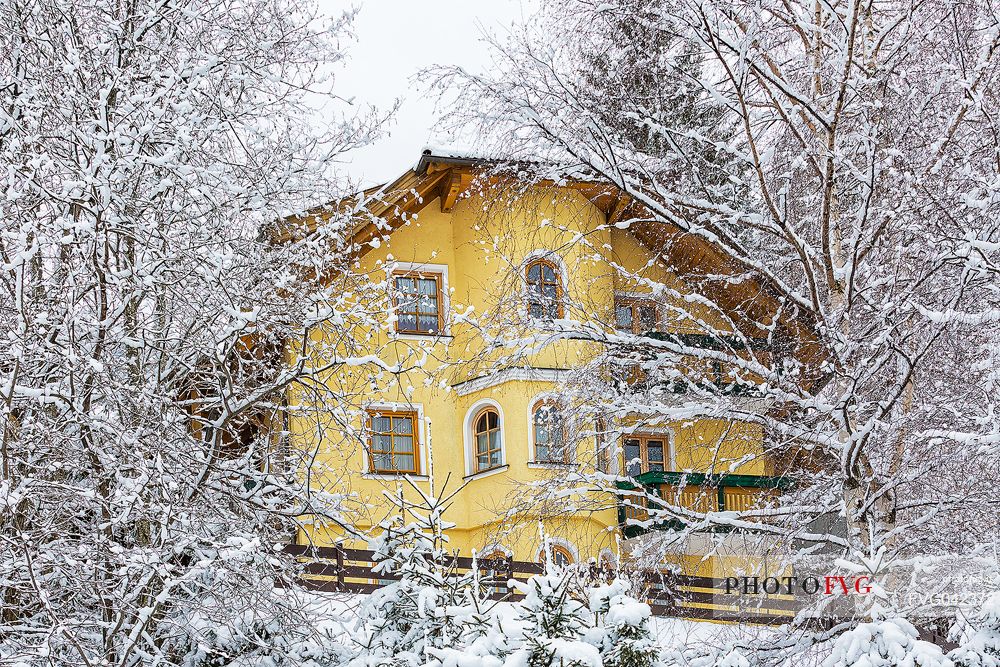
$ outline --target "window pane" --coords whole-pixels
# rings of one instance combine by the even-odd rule
[[[536,318],[541,318],[545,315],[546,311],[543,307],[541,303],[535,302],[531,302],[529,306],[529,313],[531,317]]]
[[[394,442],[395,446],[394,448],[396,452],[405,453],[413,453],[413,438],[409,436],[396,436]]]
[[[498,430],[491,430],[489,433],[489,442],[491,450],[499,450],[500,446],[500,435]]]
[[[641,473],[641,462],[639,461],[641,454],[639,440],[625,440],[624,455],[628,476],[635,476]]]
[[[656,325],[656,309],[652,306],[639,306],[639,319],[641,328],[645,331],[648,331],[654,329]]]
[[[416,330],[416,317],[412,315],[400,314],[397,321],[397,327],[402,330],[411,331]]]
[[[555,299],[557,295],[557,286],[554,284],[544,284],[542,290],[542,295],[549,299]]]
[[[416,292],[416,287],[413,278],[407,277],[396,277],[396,288],[399,293],[412,293]]]
[[[418,313],[436,315],[438,311],[436,298],[422,297],[417,304],[417,309]]]
[[[391,431],[391,418],[382,416],[373,416],[373,425],[372,430],[377,433],[387,433]]]
[[[433,296],[436,301],[437,293],[437,283],[436,279],[424,279],[426,278],[417,280],[418,291],[422,295],[428,295]]]
[[[485,455],[477,456],[477,469],[481,471],[491,468],[489,457]]]
[[[378,454],[373,456],[373,468],[378,471],[385,471],[392,470],[390,455],[384,454]]]
[[[414,471],[414,457],[411,455],[402,455],[398,454],[394,456],[395,470],[406,471]]]
[[[536,445],[536,460],[542,462],[550,460],[550,451],[548,446],[540,444],[541,445]]]
[[[398,293],[395,298],[396,310],[403,312],[415,312],[417,305],[416,300],[414,296],[410,294]]]
[[[396,417],[393,421],[393,432],[399,434],[412,435],[413,432],[412,417]]]
[[[389,451],[391,447],[391,436],[387,435],[374,435],[372,439],[372,448],[373,452],[382,452]]]
[[[647,445],[647,457],[650,462],[663,462],[663,452],[664,450],[662,441],[649,441]]]
[[[500,465],[500,451],[495,451],[491,453],[489,458],[490,462],[490,466],[493,467]]]
[[[423,332],[435,332],[438,327],[438,319],[436,315],[420,315],[418,318],[417,330]]]
[[[484,413],[478,418],[475,430],[477,434],[479,433],[483,433],[487,430],[488,418],[488,413]]]
[[[632,326],[632,307],[625,305],[616,305],[615,312],[616,323],[619,328],[627,330],[631,330]]]
[[[488,419],[489,428],[494,429],[498,428],[498,420],[499,418],[496,412],[491,411],[487,413]]]
[[[549,431],[543,424],[536,424],[535,431],[535,441],[537,445],[545,445],[551,442]]]
[[[483,433],[476,436],[476,448],[477,454],[485,454],[488,450],[488,439],[486,434]]]
[[[528,282],[538,282],[540,275],[540,265],[536,263],[529,266],[527,272]]]
[[[556,278],[554,270],[550,266],[544,265],[542,267],[542,277],[545,282],[556,282]]]
[[[648,465],[650,471],[663,471],[664,467],[662,463],[649,463],[649,467]]]

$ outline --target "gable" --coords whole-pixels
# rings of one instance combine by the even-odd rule
[[[764,333],[759,325],[763,324],[773,330],[772,339],[788,354],[816,369],[828,355],[819,340],[811,314],[787,307],[790,300],[781,289],[703,238],[687,234],[670,223],[655,220],[643,206],[610,185],[581,180],[565,179],[534,184],[557,191],[571,192],[597,209],[609,229],[619,226],[649,253],[663,258],[670,271],[692,292],[703,295],[718,305],[745,336],[759,339]],[[335,202],[283,221],[271,236],[277,241],[287,241],[309,234],[335,213],[351,212],[356,222],[350,233],[351,251],[361,258],[402,228],[415,229],[417,225],[430,224],[440,213],[451,214],[476,198],[495,190],[511,190],[511,179],[494,174],[495,162],[474,158],[434,155],[426,150],[417,165],[392,182],[366,191],[351,199]],[[805,386],[815,387],[822,382],[822,375],[803,377]]]

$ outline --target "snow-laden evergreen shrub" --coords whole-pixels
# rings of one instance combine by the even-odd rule
[[[590,609],[597,621],[597,627],[588,635],[599,649],[605,667],[652,667],[658,663],[659,650],[650,632],[649,621],[651,610],[649,605],[633,597],[630,593],[630,583],[621,579],[617,579],[610,584],[592,588],[589,595]]]
[[[376,562],[373,573],[399,578],[372,592],[365,600],[360,611],[360,625],[365,637],[353,665],[394,665],[409,667],[427,662],[430,650],[453,646],[461,631],[460,617],[468,616],[466,605],[470,582],[456,575],[449,565],[450,558],[443,548],[445,540],[443,530],[447,528],[436,509],[432,508],[430,512],[413,523],[403,525],[400,517],[380,524],[382,532],[373,544]]]
[[[918,639],[918,631],[909,621],[875,605],[871,612],[872,621],[857,625],[836,638],[831,654],[823,661],[823,667],[951,667],[951,662],[936,645]]]
[[[951,652],[949,656],[957,667],[1000,667],[1000,591],[992,595],[983,605],[973,622],[971,631],[958,648]]]
[[[515,583],[516,590],[525,596],[516,606],[516,619],[519,624],[520,637],[513,637],[510,646],[521,645],[507,657],[505,663],[506,667],[603,667],[599,648],[584,640],[584,635],[591,627],[585,605],[571,595],[573,579],[570,573],[561,572],[550,566],[548,574],[534,576],[524,583]]]

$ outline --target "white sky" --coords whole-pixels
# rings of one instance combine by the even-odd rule
[[[420,152],[427,144],[440,145],[441,141],[434,141],[433,128],[437,119],[433,99],[428,99],[411,79],[416,73],[427,66],[457,64],[471,71],[481,71],[489,65],[489,56],[479,37],[485,32],[503,35],[510,25],[530,15],[538,0],[365,0],[354,25],[357,41],[349,46],[349,62],[339,71],[336,89],[339,95],[388,109],[397,97],[402,103],[389,128],[390,134],[377,144],[358,152],[349,166],[349,175],[367,185],[395,178],[417,161]],[[349,3],[342,0],[318,0],[322,10],[338,15]]]

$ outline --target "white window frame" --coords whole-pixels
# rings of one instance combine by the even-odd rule
[[[578,548],[571,542],[564,538],[546,535],[544,540],[538,548],[536,552],[536,557],[540,557],[549,545],[561,547],[570,553],[573,561],[570,566],[581,564]]]
[[[493,399],[487,398],[474,402],[466,412],[463,425],[463,434],[465,457],[465,477],[478,478],[482,476],[487,476],[501,472],[507,468],[508,464],[507,442],[505,432],[506,419],[503,409],[498,402]],[[500,465],[485,471],[475,471],[475,454],[474,419],[483,409],[488,407],[494,408],[499,416],[500,448]]]
[[[569,289],[567,265],[561,255],[549,249],[534,249],[527,254],[518,268],[518,275],[521,288],[521,297],[519,309],[524,318],[533,321],[538,318],[531,318],[527,305],[530,297],[527,280],[526,271],[529,264],[536,260],[546,260],[556,264],[560,273],[560,283],[562,288],[561,303],[564,318],[568,317],[569,305]]]
[[[426,436],[426,421],[422,404],[418,403],[392,402],[379,402],[363,404],[362,446],[363,464],[363,477],[373,479],[416,477],[424,477],[428,475],[427,468],[428,454]],[[385,410],[391,412],[416,412],[417,418],[415,426],[415,434],[418,439],[417,451],[419,458],[419,466],[417,474],[389,472],[374,472],[371,464],[369,448],[369,439],[370,435],[368,421],[370,413]]]
[[[555,468],[565,468],[578,465],[577,442],[566,443],[571,448],[569,459],[566,463],[544,461],[540,461],[536,458],[535,445],[534,406],[540,402],[546,401],[563,406],[563,397],[556,392],[546,391],[537,394],[530,399],[527,408],[528,439],[527,446],[527,457],[530,467]]]
[[[441,264],[418,262],[405,262],[392,260],[385,263],[387,278],[389,298],[388,305],[389,311],[393,316],[392,325],[389,330],[391,336],[396,339],[405,340],[431,340],[441,337],[451,337],[450,296],[450,285],[447,264]],[[395,276],[402,273],[415,273],[439,274],[441,278],[440,292],[442,301],[437,305],[441,313],[443,325],[443,331],[430,335],[398,332],[395,317],[395,303],[396,299]]]

